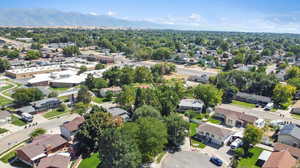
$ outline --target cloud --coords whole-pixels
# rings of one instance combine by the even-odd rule
[[[98,16],[99,14],[94,12],[90,12],[89,15]]]
[[[109,16],[116,16],[117,14],[117,13],[110,10],[107,12],[108,17]]]
[[[201,15],[200,15],[196,13],[193,13],[189,16],[190,20],[198,22],[202,21],[202,19]]]

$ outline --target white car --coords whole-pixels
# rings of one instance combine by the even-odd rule
[[[242,146],[243,145],[243,141],[239,138],[238,138],[232,142],[230,146],[232,148],[230,149],[234,149],[233,150],[238,148]]]

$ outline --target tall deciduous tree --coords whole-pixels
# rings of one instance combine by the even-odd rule
[[[83,103],[87,104],[91,102],[91,94],[86,86],[81,86],[80,90],[78,91],[78,95],[77,99],[79,102],[83,102]]]
[[[161,115],[159,111],[153,107],[148,105],[144,105],[140,107],[135,110],[133,114],[132,118],[134,121],[140,119],[138,118],[146,117],[150,117],[160,119],[161,117]]]
[[[243,140],[244,144],[243,147],[245,151],[245,153],[247,153],[250,147],[250,145],[255,145],[261,141],[263,135],[263,131],[260,129],[252,125],[248,125],[244,131],[244,135]]]
[[[287,108],[291,103],[293,97],[296,91],[296,87],[286,84],[280,84],[280,83],[276,85],[273,91],[273,98],[274,102],[282,108]]]
[[[222,95],[223,95],[222,91],[216,88],[215,86],[207,84],[203,85],[201,84],[197,86],[194,91],[194,94],[197,99],[201,100],[205,103],[206,107],[213,107],[218,104],[222,102]]]

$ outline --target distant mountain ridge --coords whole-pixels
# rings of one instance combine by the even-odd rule
[[[161,29],[170,28],[170,25],[158,24],[154,23],[145,21],[134,21],[116,18],[111,16],[105,15],[98,15],[84,14],[76,12],[63,12],[58,10],[50,9],[0,9],[0,26],[96,26],[117,27],[121,27],[142,28]]]

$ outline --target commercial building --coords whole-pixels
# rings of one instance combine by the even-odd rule
[[[53,72],[58,71],[62,70],[61,69],[59,65],[52,65],[50,66],[46,66],[34,67],[21,69],[17,69],[7,70],[5,73],[7,76],[18,79],[23,78],[30,78],[34,77],[34,75],[40,74]]]

